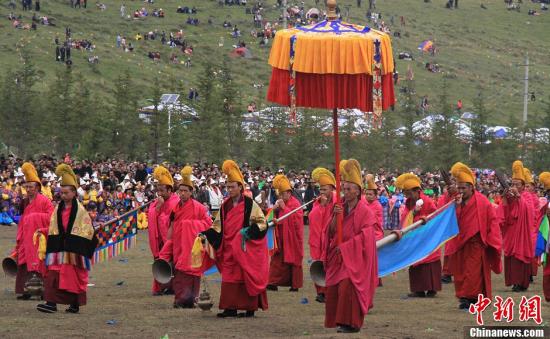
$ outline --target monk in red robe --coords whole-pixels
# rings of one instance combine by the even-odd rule
[[[325,262],[323,255],[323,249],[326,245],[325,244],[326,239],[325,235],[327,226],[332,221],[334,205],[336,199],[334,190],[336,185],[334,176],[329,170],[320,167],[315,169],[312,173],[312,178],[320,187],[320,198],[314,202],[312,209],[308,216],[309,222],[309,241],[310,255],[313,261],[320,261]],[[325,287],[314,284],[317,292],[316,301],[323,303],[325,302]]]
[[[362,181],[360,165],[354,158],[340,162],[340,170],[343,182],[344,200],[342,205],[338,204],[333,207],[335,216],[327,229],[327,240],[324,248],[326,278],[325,327],[330,328],[338,327],[338,333],[351,333],[358,332],[363,325],[364,317],[373,306],[373,300],[378,281],[378,262],[377,258],[375,232],[377,221],[373,213],[367,206],[365,200],[361,199],[362,192]],[[343,214],[342,235],[341,243],[338,238],[337,214]]]
[[[406,198],[405,206],[400,218],[402,229],[426,217],[437,209],[432,200],[421,191],[421,181],[417,176],[411,173],[405,173],[398,177],[396,181],[396,186],[403,191]],[[407,296],[412,297],[434,297],[441,288],[441,250],[437,249],[427,257],[409,267],[409,280],[411,293]]]
[[[440,195],[437,201],[436,207],[439,209],[443,206],[455,196],[457,192],[455,183],[453,179],[449,179],[449,183],[446,183],[447,187],[443,194]],[[449,269],[447,249],[447,242],[444,248],[443,260],[442,275],[441,280],[443,284],[448,284],[452,282],[452,274]]]
[[[278,290],[277,286],[290,286],[290,292],[297,292],[303,285],[303,269],[302,265],[303,257],[303,209],[299,210],[277,224],[275,230],[276,234],[277,248],[271,258],[270,267],[268,290]],[[273,180],[273,187],[279,192],[280,198],[273,207],[276,219],[300,207],[300,203],[297,198],[293,196],[292,187],[287,177],[282,174],[278,174]]]
[[[541,223],[545,217],[550,219],[550,207],[549,209],[550,201],[550,172],[542,172],[539,176],[539,182],[543,187],[546,197],[545,202],[540,208],[538,223]],[[548,264],[548,256],[547,261],[543,269],[543,290],[546,302],[550,302],[550,264]],[[547,251],[545,251],[547,256],[550,255]]]
[[[536,248],[536,245],[539,232],[540,220],[540,213],[539,198],[537,193],[534,179],[531,172],[528,168],[524,168],[525,186],[525,195],[529,200],[533,210],[532,237],[533,244],[533,248]],[[537,275],[539,262],[539,257],[533,257],[531,269],[531,273],[530,282],[533,282],[533,277]]]
[[[51,215],[54,208],[51,202],[47,197],[40,193],[41,189],[41,183],[36,170],[31,163],[24,163],[22,166],[22,171],[25,176],[25,187],[27,194],[26,198],[21,202],[21,210],[22,212],[17,231],[16,244],[17,263],[18,267],[15,285],[15,293],[20,294],[16,299],[23,300],[27,300],[31,298],[30,294],[25,293],[25,283],[31,278],[33,274],[42,277],[45,272],[44,262],[38,257],[38,244],[34,245],[33,236],[38,229],[46,228],[49,224]]]
[[[222,278],[219,308],[224,310],[217,317],[254,317],[255,311],[259,309],[267,310],[268,306],[266,289],[269,275],[269,256],[266,237],[267,227],[264,214],[261,209],[252,199],[244,194],[245,181],[240,169],[234,161],[226,160],[222,166],[222,170],[228,177],[226,187],[230,195],[223,203],[219,213],[211,228],[201,233],[201,237],[208,242],[208,246],[212,246],[215,251],[215,261]],[[245,312],[239,314],[237,310],[244,310]]]
[[[66,164],[61,164],[56,169],[56,175],[61,177],[61,201],[52,213],[49,228],[36,231],[42,234],[47,234],[47,238],[45,262],[47,270],[44,282],[44,299],[46,303],[36,306],[39,311],[47,313],[53,313],[57,311],[57,304],[66,304],[70,305],[65,312],[72,313],[79,313],[79,307],[87,304],[87,297],[88,271],[91,266],[90,260],[97,245],[97,241],[91,219],[83,205],[77,199],[77,179],[72,169]]]
[[[380,240],[384,237],[383,226],[384,225],[383,208],[381,204],[378,199],[378,188],[374,181],[374,178],[372,174],[367,174],[366,179],[365,196],[367,205],[373,212],[377,221],[377,227],[375,230],[375,234],[376,240]]]
[[[178,186],[178,193],[180,200],[174,209],[171,216],[171,222],[167,237],[167,241],[159,255],[159,258],[168,262],[173,262],[174,268],[174,276],[171,282],[175,295],[174,304],[174,308],[193,308],[200,291],[200,280],[203,270],[191,266],[191,251],[197,234],[206,230],[211,226],[212,221],[207,212],[205,206],[192,198],[193,188],[193,184],[191,180],[192,168],[186,165],[181,172],[182,179]]]
[[[155,260],[159,258],[159,254],[167,240],[167,235],[170,223],[170,217],[173,211],[179,202],[179,196],[174,191],[174,181],[169,171],[164,166],[159,166],[154,169],[153,176],[157,182],[157,192],[158,198],[150,204],[148,211],[148,224],[149,243],[151,251]],[[153,279],[152,294],[155,296],[174,293],[171,284],[172,283],[162,284]]]
[[[498,210],[498,215],[501,220],[501,229],[503,241],[505,280],[505,286],[513,286],[512,290],[516,292],[523,292],[529,287],[532,268],[532,262],[534,255],[534,244],[532,240],[533,231],[532,226],[534,218],[533,213],[533,209],[528,194],[525,190],[525,179],[522,161],[515,161],[512,167],[513,176],[512,179],[512,185],[505,193],[503,201]]]
[[[459,301],[459,309],[469,309],[470,304],[477,302],[478,295],[482,293],[485,297],[492,298],[491,271],[498,274],[502,271],[501,256],[502,241],[499,224],[494,207],[484,195],[475,190],[475,178],[470,168],[460,162],[453,165],[451,172],[457,183],[458,193],[455,198],[456,202],[456,212],[459,229],[459,235],[447,242],[446,253],[449,257],[449,267],[454,277],[455,294]]]

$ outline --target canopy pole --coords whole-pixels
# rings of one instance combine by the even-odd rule
[[[334,150],[335,168],[336,190],[336,204],[340,204],[341,200],[340,198],[341,186],[341,181],[339,165],[340,163],[340,149],[339,142],[338,121],[337,110],[338,109],[334,108],[332,114],[333,121],[334,143]],[[343,214],[338,214],[336,219],[337,225],[337,242],[339,245],[342,241],[342,232]]]

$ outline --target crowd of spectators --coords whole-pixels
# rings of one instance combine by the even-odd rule
[[[75,162],[67,154],[61,161],[71,164],[79,181],[78,197],[91,215],[95,224],[104,223],[155,199],[155,183],[152,177],[154,166],[150,163],[110,159],[94,162],[84,160]],[[319,194],[318,188],[310,178],[310,171],[302,170],[286,170],[282,168],[253,167],[244,162],[241,167],[246,183],[245,193],[254,198],[265,211],[276,203],[276,193],[272,186],[273,177],[279,173],[285,173],[293,185],[296,197],[303,202],[307,202]],[[24,161],[11,156],[0,156],[1,207],[0,224],[13,225],[19,221],[19,204],[26,193],[23,185],[24,177],[20,167]],[[194,198],[206,206],[209,212],[213,214],[219,209],[224,198],[228,196],[225,185],[226,179],[218,165],[210,163],[193,163],[193,180],[195,185]],[[378,190],[378,199],[384,210],[384,229],[394,229],[399,227],[400,210],[404,202],[404,196],[395,186],[395,180],[401,172],[379,169],[374,175]],[[58,163],[56,159],[44,155],[33,161],[42,181],[42,193],[54,201],[59,201],[60,186],[54,172]],[[477,189],[489,198],[496,205],[500,204],[502,191],[493,171],[488,169],[476,169]],[[422,179],[424,194],[436,200],[447,188],[440,172],[424,172],[418,169],[413,170]],[[182,166],[171,164],[164,164],[172,174],[176,184],[182,179],[179,172]]]

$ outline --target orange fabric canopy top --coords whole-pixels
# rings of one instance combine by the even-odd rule
[[[276,33],[269,58],[269,63],[273,68],[288,69],[292,53],[294,56],[292,69],[297,72],[323,74],[372,74],[372,69],[375,62],[375,43],[380,42],[380,61],[382,74],[391,74],[394,70],[391,42],[389,35],[383,32],[375,30],[365,26],[353,25],[336,20],[334,21],[325,21],[312,25],[282,30]],[[291,51],[291,39],[295,39],[294,51]]]

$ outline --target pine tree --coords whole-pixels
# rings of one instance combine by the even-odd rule
[[[439,97],[439,107],[441,111],[440,117],[434,117],[431,133],[432,137],[429,146],[430,151],[433,156],[427,166],[422,166],[425,168],[450,168],[454,162],[464,159],[466,154],[465,149],[464,142],[458,138],[458,131],[456,119],[453,116],[452,107],[449,100],[448,92],[449,88],[447,80],[444,77],[441,93]]]
[[[414,128],[415,119],[419,116],[419,112],[417,104],[417,99],[414,80],[407,80],[407,91],[405,95],[405,100],[403,100],[400,109],[402,127],[399,134],[396,158],[399,168],[406,170],[412,169],[417,163],[417,158],[411,155],[418,154],[418,136]]]
[[[110,148],[110,153],[117,153],[121,156],[133,159],[143,160],[149,151],[147,148],[152,142],[147,125],[139,118],[138,109],[138,99],[136,94],[138,91],[136,87],[129,71],[127,69],[119,75],[114,84],[113,96],[113,100],[110,106],[110,110],[104,114],[107,130],[105,131],[106,143]]]
[[[168,113],[167,108],[161,105],[160,99],[162,94],[162,90],[159,79],[155,77],[151,91],[151,98],[148,100],[154,108],[150,120],[150,129],[152,141],[151,145],[152,147],[151,152],[154,163],[159,163],[160,158],[162,155],[166,155],[167,133],[166,134],[168,124],[167,120]]]
[[[491,157],[488,157],[489,153],[490,144],[487,144],[488,138],[486,132],[488,121],[488,116],[489,114],[485,106],[485,100],[483,90],[480,85],[478,88],[478,93],[474,101],[475,115],[470,124],[471,128],[472,136],[470,140],[471,146],[471,166],[482,167],[489,167],[493,165]]]
[[[76,129],[78,122],[81,118],[75,114],[72,108],[74,79],[71,68],[66,67],[57,71],[56,78],[50,87],[47,95],[48,101],[46,105],[47,111],[50,115],[46,126],[49,132],[49,140],[54,149],[60,156],[66,153],[72,153],[76,150],[78,134]]]
[[[244,138],[242,127],[242,114],[243,108],[240,104],[240,93],[235,89],[235,85],[233,82],[233,76],[229,67],[227,57],[222,64],[218,79],[220,87],[220,94],[223,99],[223,110],[222,115],[225,122],[225,127],[226,137],[230,154],[229,155],[234,158],[238,158],[242,156],[244,150],[242,149]]]
[[[24,48],[21,53],[22,61],[22,65],[17,69],[6,73],[1,91],[2,103],[0,111],[0,118],[2,130],[2,139],[7,146],[14,146],[22,157],[28,156],[42,148],[43,143],[30,141],[39,141],[42,137],[41,120],[44,118],[38,119],[39,96],[34,87],[41,75],[35,68],[30,57]]]

